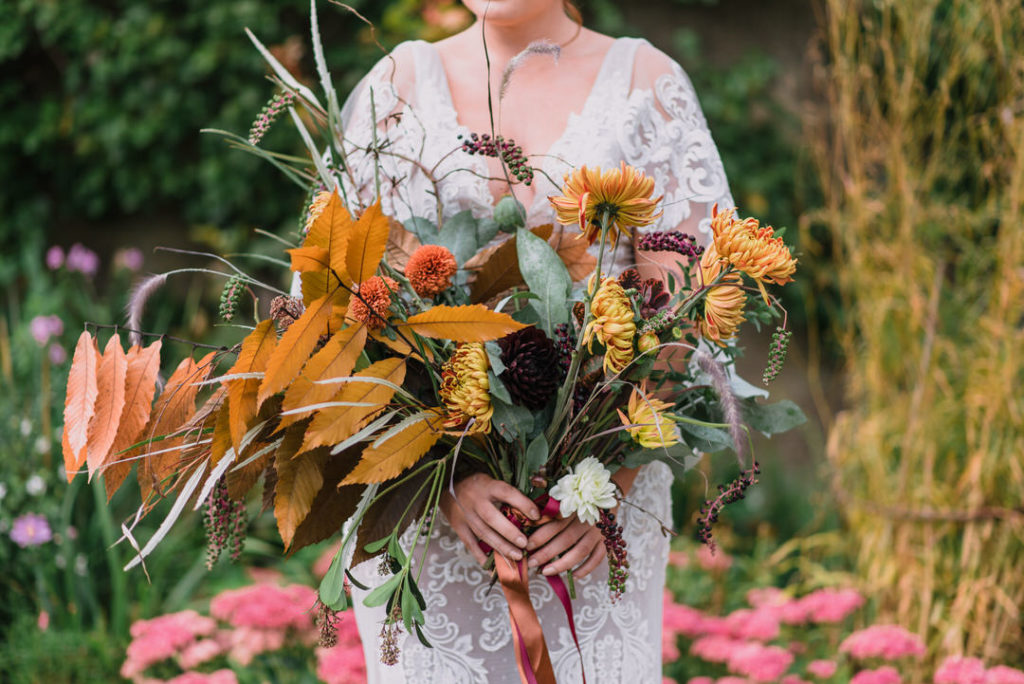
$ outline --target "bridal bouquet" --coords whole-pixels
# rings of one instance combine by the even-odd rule
[[[383,657],[395,660],[395,632],[400,625],[423,640],[425,604],[414,571],[438,521],[440,502],[458,476],[479,471],[512,484],[537,503],[544,517],[533,522],[514,509],[503,512],[523,530],[571,514],[600,527],[609,558],[608,587],[614,601],[627,588],[629,556],[612,510],[624,502],[611,477],[615,470],[663,460],[681,477],[702,453],[729,448],[747,456],[747,425],[766,433],[786,427],[796,407],[740,402],[730,389],[731,340],[745,317],[766,322],[781,309],[766,287],[791,282],[796,262],[774,229],[716,207],[708,249],[676,230],[636,235],[639,249],[675,254],[679,266],[662,279],[641,277],[635,269],[608,273],[606,259],[616,243],[653,224],[660,215],[653,180],[627,165],[608,170],[581,168],[566,177],[561,195],[550,198],[558,224],[527,228],[524,209],[511,195],[500,201],[491,216],[414,217],[401,224],[384,214],[379,197],[368,205],[347,194],[334,169],[345,168],[337,101],[318,48],[316,54],[328,105],[291,77],[253,37],[274,69],[280,90],[248,138],[230,137],[238,145],[262,155],[313,192],[297,242],[286,250],[297,296],[283,294],[229,263],[220,311],[225,320],[243,322],[239,304],[244,292],[256,299],[250,331],[232,348],[215,348],[198,360],[186,356],[157,391],[162,335],[146,347],[137,325],[130,326],[134,342],[126,352],[116,331],[103,344],[88,330],[78,339],[67,387],[63,452],[69,481],[81,469],[103,476],[111,495],[136,463],[143,504],[123,534],[139,552],[127,568],[143,563],[187,507],[204,510],[211,564],[224,550],[237,557],[245,535],[245,496],[262,480],[264,508],[272,508],[286,552],[341,534],[344,541],[318,591],[324,635],[329,642],[333,612],[346,607],[345,582],[354,566],[375,557],[386,580],[368,592],[365,604],[386,607]],[[536,616],[529,602],[526,561],[492,557],[494,571],[508,598],[520,667],[540,673],[550,668]],[[259,134],[286,110],[311,151],[309,163],[297,163],[259,148]],[[741,497],[759,470],[755,461],[703,509],[699,533],[707,542],[722,506]],[[485,135],[452,145],[512,161],[517,180],[530,182],[529,169],[514,143]],[[132,537],[133,524],[165,496],[175,501],[161,527],[143,546]],[[788,334],[783,323],[776,335],[767,381],[782,365]],[[571,618],[572,575],[548,578]],[[142,283],[134,308],[168,277],[164,273]],[[315,132],[328,137],[330,165],[313,142]],[[279,293],[268,302],[254,296],[257,289]],[[658,361],[670,349],[686,362]]]

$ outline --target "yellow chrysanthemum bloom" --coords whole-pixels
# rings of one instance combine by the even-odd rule
[[[746,297],[741,287],[742,280],[738,272],[732,272],[724,277],[719,283],[710,289],[705,298],[703,312],[698,324],[700,335],[721,345],[722,340],[732,338],[740,325],[744,320],[743,311]],[[718,277],[726,263],[720,258],[713,243],[705,251],[700,264],[703,284],[712,283]]]
[[[615,278],[604,278],[591,303],[591,313],[593,317],[585,329],[583,341],[590,351],[595,339],[605,346],[604,368],[608,372],[617,374],[624,370],[634,357],[633,341],[636,331],[632,306],[622,287]],[[591,290],[594,282],[592,278]]]
[[[445,363],[442,372],[440,395],[447,411],[444,424],[448,429],[462,429],[472,417],[476,419],[468,433],[489,433],[491,429],[491,420],[493,409],[489,394],[489,382],[488,378],[489,362],[483,343],[464,343],[459,345],[451,358]]]
[[[766,302],[768,298],[764,286],[765,281],[771,281],[778,285],[783,285],[793,280],[792,276],[796,269],[796,261],[780,236],[775,238],[772,226],[761,227],[755,218],[740,220],[734,216],[735,208],[719,213],[716,204],[712,211],[713,242],[720,257],[756,281]]]
[[[669,403],[649,396],[646,398],[634,387],[627,407],[628,415],[619,410],[617,410],[623,425],[630,426],[626,430],[639,445],[649,449],[668,447],[679,443],[680,439],[679,431],[674,422],[664,414],[671,407]]]
[[[602,172],[601,168],[589,169],[585,166],[565,176],[562,196],[550,197],[549,201],[555,210],[558,222],[564,225],[578,223],[582,234],[592,245],[600,235],[601,229],[600,219],[606,212],[611,222],[608,235],[609,240],[616,240],[619,230],[630,236],[630,228],[651,225],[662,213],[655,210],[662,197],[651,198],[655,181],[623,162],[620,168]]]

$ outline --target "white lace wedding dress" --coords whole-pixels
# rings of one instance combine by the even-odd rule
[[[683,69],[644,40],[621,37],[612,44],[583,110],[570,116],[566,130],[543,158],[530,160],[547,174],[536,173],[536,199],[528,209],[528,225],[552,223],[553,215],[546,197],[559,191],[547,178],[560,183],[566,171],[580,165],[611,167],[623,160],[656,179],[656,195],[664,194],[661,229],[679,228],[708,242],[710,206],[733,206],[725,173],[691,84]],[[372,198],[379,179],[385,212],[403,221],[411,216],[436,217],[439,196],[445,218],[468,208],[478,217],[490,213],[494,201],[488,186],[486,160],[460,151],[445,157],[469,131],[459,124],[439,54],[431,44],[416,40],[399,46],[364,78],[346,104],[343,113],[350,168],[338,173],[349,197]],[[360,589],[352,592],[366,657],[369,683],[452,684],[518,683],[506,600],[498,585],[489,591],[489,574],[482,570],[445,522],[436,527],[420,584],[428,605],[425,634],[434,648],[426,648],[413,636],[402,634],[400,663],[391,667],[379,663],[379,635],[384,617],[383,608],[365,608]],[[657,462],[642,468],[628,497],[649,515],[631,506],[620,507],[631,571],[624,596],[614,607],[609,601],[604,564],[584,580],[578,580],[574,612],[587,680],[591,684],[660,684],[662,599],[669,541],[662,533],[660,521],[671,521],[670,470]],[[562,608],[544,577],[533,575],[530,594],[545,633],[557,680],[561,683],[581,682],[580,661]],[[370,102],[372,92],[378,141],[387,140],[378,180],[369,153],[373,131]],[[355,577],[367,585],[382,582],[373,562],[355,568]],[[619,245],[611,272],[618,273],[634,260],[631,245]],[[435,188],[416,164],[408,162],[415,159],[444,179]]]

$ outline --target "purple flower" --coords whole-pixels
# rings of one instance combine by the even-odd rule
[[[57,270],[64,264],[64,254],[63,250],[60,246],[54,245],[47,250],[45,258],[45,263],[50,270]]]
[[[63,346],[57,343],[51,343],[48,349],[48,357],[51,364],[55,366],[63,365],[67,359],[67,353]]]
[[[11,539],[22,548],[42,545],[52,539],[52,532],[47,520],[44,515],[28,513],[21,516],[14,521],[10,535]]]
[[[138,248],[132,247],[120,249],[114,254],[114,263],[116,268],[124,269],[129,271],[136,272],[142,268],[144,258],[142,253]]]
[[[63,322],[57,315],[50,315],[48,316],[37,316],[32,319],[29,325],[30,333],[35,341],[42,347],[48,342],[51,337],[60,336],[63,332]]]
[[[66,262],[66,267],[71,271],[79,271],[88,277],[92,277],[97,273],[99,266],[99,258],[97,254],[79,243],[75,243],[69,250]]]

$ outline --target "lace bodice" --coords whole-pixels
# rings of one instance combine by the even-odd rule
[[[565,172],[578,165],[612,167],[624,161],[656,179],[655,194],[663,194],[663,216],[653,229],[681,229],[708,242],[711,205],[732,206],[726,175],[692,86],[682,68],[642,39],[620,38],[612,44],[582,111],[570,116],[566,129],[545,156],[530,161],[544,172],[535,174],[536,195],[527,212],[529,226],[553,222],[553,213],[545,197],[557,193]],[[349,201],[371,202],[379,181],[385,212],[403,221],[413,215],[444,219],[466,209],[481,217],[490,212],[493,204],[485,160],[460,151],[458,135],[470,133],[458,121],[439,54],[431,44],[416,40],[399,46],[363,79],[343,109],[349,166],[338,177]],[[384,608],[369,609],[360,604],[365,592],[354,590],[357,617],[367,659],[369,682],[408,682],[445,684],[518,682],[504,595],[497,589],[488,592],[488,579],[446,523],[436,526],[420,584],[428,604],[425,634],[435,648],[425,648],[414,638],[403,638],[401,663],[390,668],[379,664],[378,640]],[[661,680],[661,611],[668,543],[660,524],[670,520],[670,470],[661,462],[642,468],[627,499],[637,506],[623,505],[621,517],[632,569],[626,590],[618,605],[609,604],[605,563],[578,585],[574,608],[588,682],[599,684],[658,684]],[[546,581],[538,575],[531,583],[531,597],[544,627],[558,682],[580,682],[580,663],[562,611]],[[620,244],[614,253],[614,273],[634,262],[632,245]],[[380,584],[374,563],[355,568],[355,575],[363,584]],[[377,177],[371,150],[376,135],[381,171]]]

